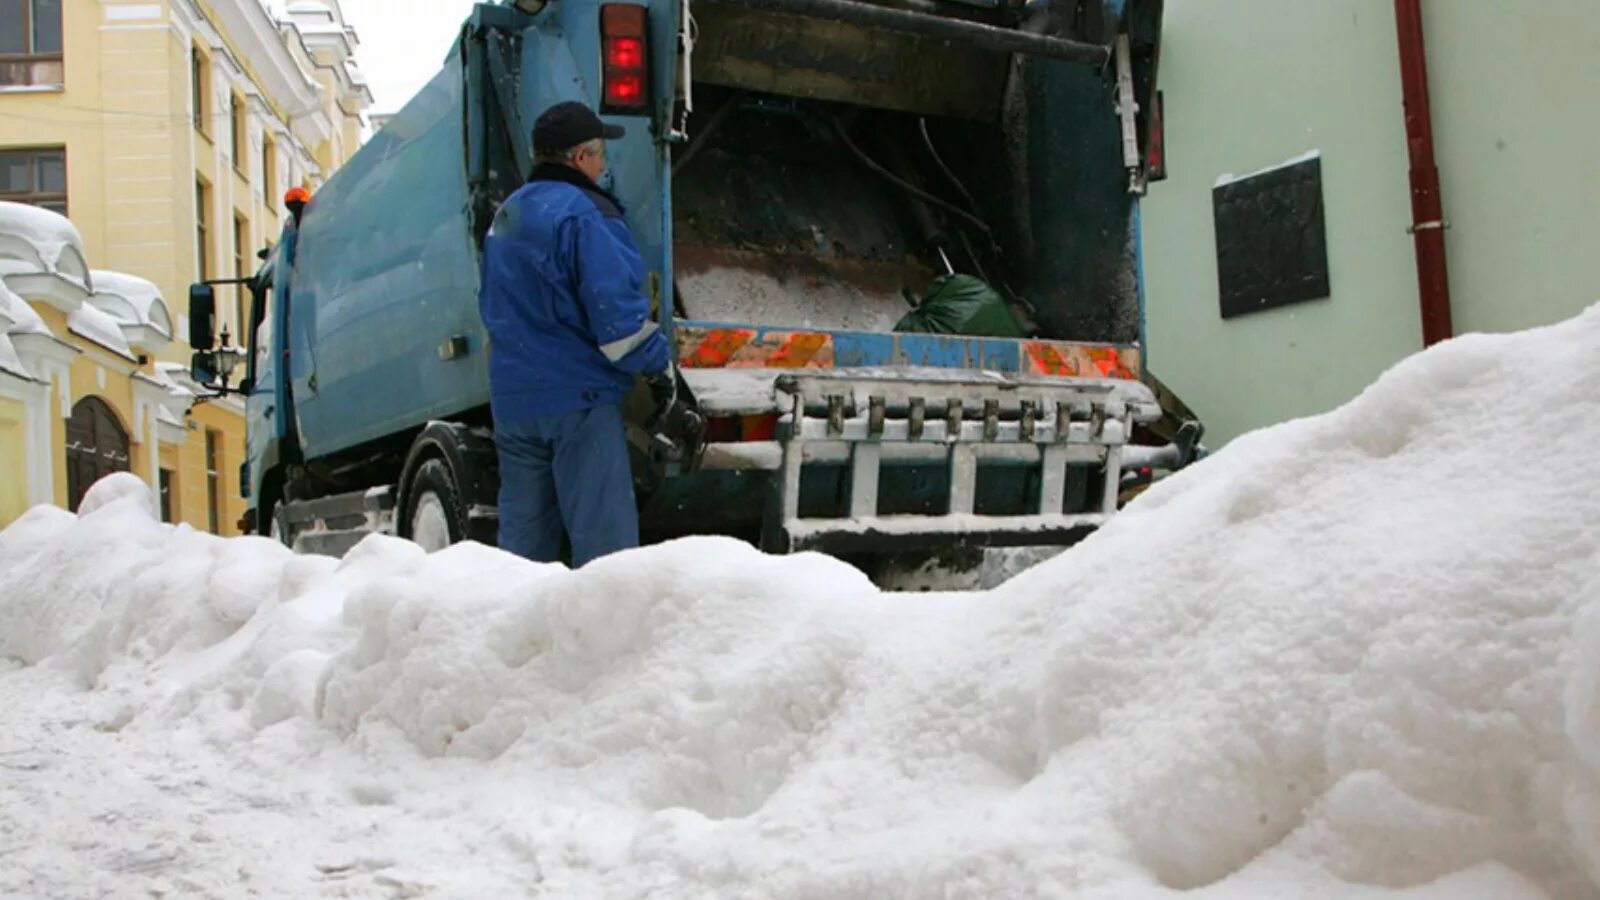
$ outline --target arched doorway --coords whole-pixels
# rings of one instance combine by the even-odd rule
[[[84,398],[74,405],[66,430],[66,455],[69,509],[76,512],[85,493],[99,479],[111,473],[129,471],[129,438],[111,408],[102,400],[93,396]]]

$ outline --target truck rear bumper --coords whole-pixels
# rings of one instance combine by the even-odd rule
[[[773,469],[778,497],[777,526],[766,542],[772,550],[823,550],[836,553],[922,550],[953,546],[1007,546],[1075,543],[1115,513],[1124,450],[1135,423],[1152,421],[1161,414],[1153,394],[1138,381],[1014,376],[954,371],[920,378],[804,370],[782,374],[775,384],[786,405],[775,449],[708,451],[706,465]],[[947,478],[945,509],[934,515],[883,515],[880,507],[893,504],[879,492],[884,465],[909,464],[942,466]],[[1019,514],[980,515],[979,469],[993,463],[1036,467],[1038,489],[1033,508]],[[812,465],[846,468],[848,498],[843,517],[818,518],[801,515],[801,483]],[[1069,470],[1091,470],[1096,488],[1083,504],[1067,503]]]
[[[754,441],[739,443],[708,444],[699,467],[706,470],[751,470],[780,471],[783,467],[785,441]],[[929,442],[881,441],[880,460],[883,465],[948,462],[952,451],[947,444]],[[1026,465],[1042,463],[1046,449],[1038,444],[1008,443],[977,443],[969,450],[979,462],[1007,462]],[[851,462],[854,451],[854,441],[808,440],[799,448],[805,465],[841,465]],[[1082,465],[1103,463],[1107,452],[1105,447],[1082,445],[1066,448],[1067,463]]]

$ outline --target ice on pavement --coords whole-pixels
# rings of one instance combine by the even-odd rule
[[[396,539],[370,538],[341,561],[296,556],[259,537],[225,540],[155,522],[147,490],[126,474],[96,485],[81,516],[38,507],[0,539],[0,896],[677,897],[782,898],[1201,897],[1600,898],[1600,524],[1600,307],[1562,326],[1503,337],[1465,336],[1402,363],[1345,408],[1244,437],[1213,458],[1156,486],[1091,540],[988,593],[884,595],[848,567],[818,556],[767,558],[732,540],[694,539],[609,558],[575,573],[466,544],[430,556]]]

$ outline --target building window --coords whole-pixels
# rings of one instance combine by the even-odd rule
[[[244,99],[235,93],[231,98],[230,109],[230,116],[233,164],[236,172],[247,178],[247,168],[246,151],[248,136]]]
[[[271,138],[264,136],[263,145],[262,168],[262,187],[266,205],[268,209],[275,209],[276,179],[276,147]]]
[[[208,530],[214,534],[220,534],[220,476],[221,466],[220,435],[218,431],[207,429],[205,443],[208,511]]]
[[[13,149],[0,150],[0,200],[25,203],[46,208],[63,215],[67,215],[66,151],[61,148]]]
[[[159,500],[161,521],[167,523],[174,523],[173,513],[174,503],[174,487],[176,479],[176,474],[173,470],[162,468],[159,472]]]
[[[203,281],[210,278],[208,228],[208,212],[210,205],[210,188],[203,180],[196,180],[196,215],[197,267],[199,279]]]
[[[64,80],[61,0],[0,0],[0,86],[61,85]]]
[[[209,59],[197,46],[191,49],[191,85],[194,128],[202,134],[209,136],[209,124],[210,70]]]
[[[235,215],[233,225],[233,239],[235,251],[234,262],[234,278],[244,278],[250,274],[248,250],[249,244],[247,222],[243,216]],[[247,285],[235,285],[236,300],[235,321],[235,345],[242,347],[247,344],[247,314],[249,293]]]

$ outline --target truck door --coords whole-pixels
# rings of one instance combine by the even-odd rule
[[[283,358],[285,327],[287,279],[278,278],[282,254],[273,253],[252,287],[251,319],[246,346],[250,352],[246,361],[248,393],[245,400],[247,429],[245,471],[241,473],[240,485],[248,500],[248,508],[260,510],[262,484],[269,471],[279,464],[287,435],[288,403],[286,362]],[[285,240],[293,241],[292,231]]]

